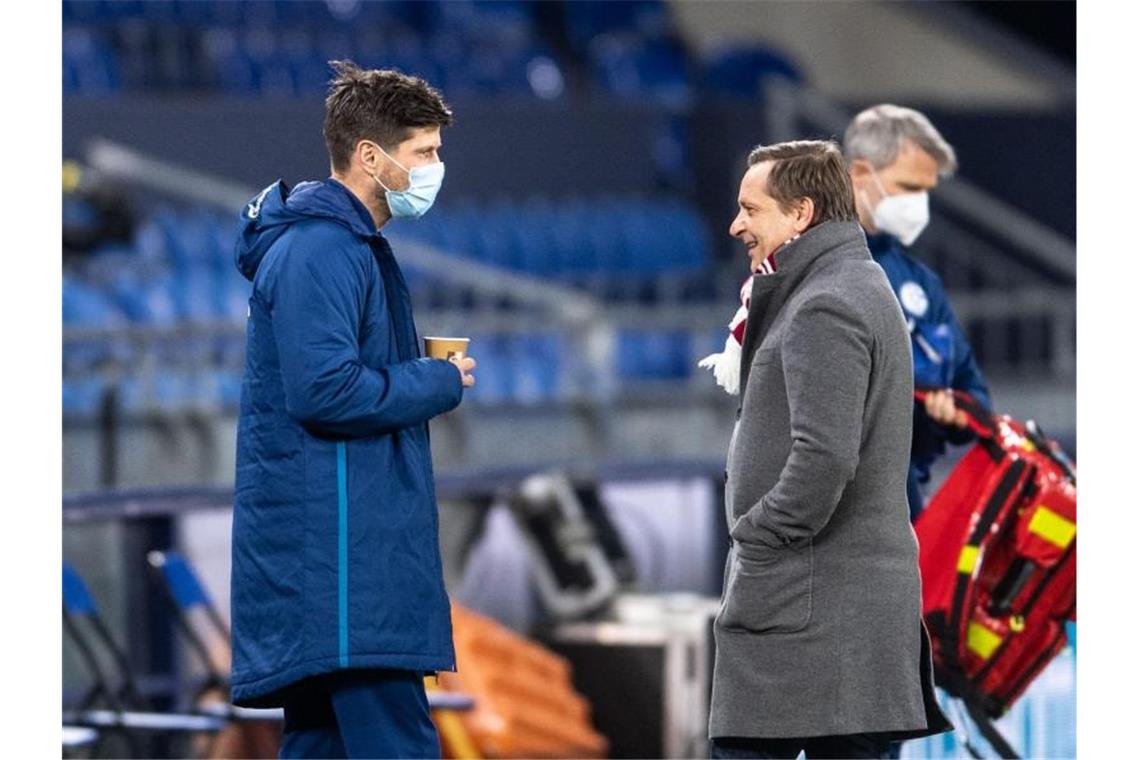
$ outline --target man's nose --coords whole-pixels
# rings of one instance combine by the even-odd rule
[[[730,225],[729,234],[733,237],[738,237],[744,232],[743,223],[739,214],[736,216]]]

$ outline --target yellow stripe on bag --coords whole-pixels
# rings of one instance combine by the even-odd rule
[[[1066,549],[1073,540],[1076,530],[1075,523],[1048,509],[1042,505],[1038,505],[1036,512],[1030,522],[1028,530],[1062,549]]]
[[[968,626],[966,647],[983,659],[988,659],[1002,642],[1002,637],[994,633],[978,623],[971,622]]]
[[[957,568],[958,572],[962,574],[972,574],[976,566],[979,550],[978,546],[966,544],[962,549],[959,558]]]

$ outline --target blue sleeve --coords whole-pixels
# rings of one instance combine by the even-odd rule
[[[378,435],[419,424],[458,405],[462,397],[462,384],[459,369],[444,360],[420,358],[379,367],[365,366],[360,359],[359,334],[364,317],[370,263],[343,246],[315,244],[322,238],[295,239],[284,257],[274,283],[271,304],[271,319],[281,367],[287,413],[306,427],[329,434],[348,436]]]
[[[982,375],[971,347],[942,287],[941,283],[935,276],[932,280],[930,290],[936,297],[932,299],[936,322],[947,325],[951,332],[954,364],[951,375],[950,388],[968,393],[987,409],[992,409],[992,403],[988,387]],[[950,443],[961,444],[973,440],[974,435],[971,431],[946,426],[944,432]]]
[[[946,321],[950,326],[953,334],[955,363],[951,385],[954,389],[967,392],[988,409],[992,409],[992,402],[987,385],[982,375],[971,347],[948,301],[944,297],[943,302],[946,314]]]

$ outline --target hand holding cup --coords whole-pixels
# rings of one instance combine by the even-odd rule
[[[465,356],[461,357],[457,356],[448,360],[459,368],[461,374],[462,382],[464,387],[472,387],[475,383],[475,377],[470,373],[477,365],[475,359]]]
[[[455,364],[460,371],[464,388],[475,385],[475,377],[469,373],[476,368],[476,361],[466,355],[470,339],[466,338],[438,337],[424,337],[426,355],[433,358],[443,359]]]

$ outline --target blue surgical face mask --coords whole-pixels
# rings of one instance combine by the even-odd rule
[[[442,161],[408,170],[377,145],[378,149],[398,167],[409,174],[409,187],[401,191],[391,190],[375,175],[370,175],[385,191],[387,203],[393,218],[419,218],[430,209],[442,184],[445,170]]]

